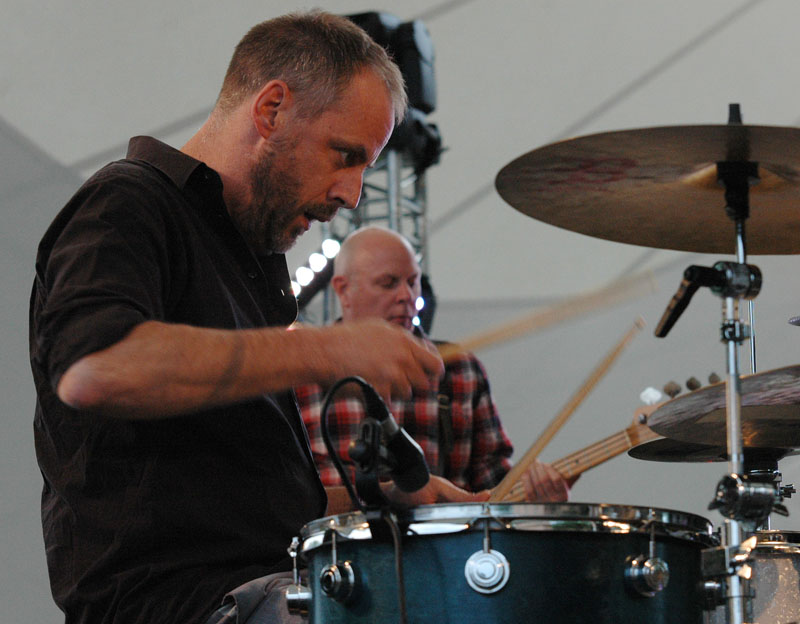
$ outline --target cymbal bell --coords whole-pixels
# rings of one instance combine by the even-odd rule
[[[724,188],[716,179],[717,161],[758,162],[758,180],[749,187],[750,214],[745,227],[748,254],[800,254],[800,128],[730,124],[726,125],[668,126],[599,133],[550,144],[524,154],[500,169],[494,184],[502,198],[520,212],[551,225],[606,240],[658,248],[695,252],[735,254],[736,250],[735,224],[726,214]]]
[[[800,365],[795,365],[741,377],[741,423],[743,448],[770,448],[789,449],[800,448]],[[648,426],[658,434],[679,441],[727,448],[726,393],[725,381],[699,389],[686,395],[680,395],[658,407],[648,418]]]

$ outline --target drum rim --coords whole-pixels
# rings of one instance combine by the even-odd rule
[[[398,520],[410,527],[410,533],[431,534],[478,530],[477,523],[482,527],[486,518],[491,519],[491,528],[522,531],[543,531],[629,533],[647,533],[651,517],[656,523],[656,534],[703,542],[707,545],[713,545],[718,541],[710,521],[698,515],[671,509],[606,503],[567,502],[563,503],[485,503],[446,503],[414,507],[397,513]],[[307,523],[301,531],[304,552],[322,545],[326,531],[334,530],[341,537],[347,539],[372,539],[364,515],[358,511],[321,518]],[[439,526],[452,525],[451,530],[424,531],[425,526]]]
[[[796,530],[768,529],[763,529],[755,532],[759,542],[764,541],[769,541],[788,542],[798,544],[800,544],[800,531]]]

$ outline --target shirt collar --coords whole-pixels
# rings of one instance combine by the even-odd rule
[[[202,169],[205,174],[213,171],[203,163],[172,147],[154,138],[146,136],[137,136],[130,139],[128,149],[127,158],[132,159],[143,160],[160,170],[180,189],[184,189],[189,179],[195,171]]]

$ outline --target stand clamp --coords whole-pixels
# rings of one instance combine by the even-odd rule
[[[704,588],[706,596],[706,609],[712,610],[734,598],[741,598],[747,612],[751,609],[753,596],[749,586],[749,581],[752,575],[750,564],[753,560],[752,551],[757,547],[757,536],[754,535],[737,545],[728,546],[724,545],[706,549],[701,552],[701,568],[704,579]],[[730,580],[734,576],[740,581],[740,595],[732,596]],[[747,622],[752,620],[749,613],[745,615]]]
[[[788,516],[788,511],[782,503],[784,497],[782,489],[776,488],[774,484],[751,480],[747,475],[728,474],[723,476],[717,486],[715,497],[709,505],[709,509],[717,509],[724,516],[749,525],[750,530],[754,530],[766,520],[773,511],[781,515]]]
[[[726,261],[719,261],[712,267],[692,265],[685,270],[680,286],[668,305],[655,331],[656,337],[665,337],[672,327],[689,304],[695,292],[701,287],[709,287],[714,294],[722,298],[753,299],[759,294],[762,283],[762,275],[759,268],[749,264]],[[738,321],[727,321],[722,327],[723,340],[733,339],[739,344],[749,337],[749,330]]]

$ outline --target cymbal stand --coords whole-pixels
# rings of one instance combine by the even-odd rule
[[[729,472],[718,484],[715,498],[708,507],[718,509],[725,517],[725,545],[703,551],[703,572],[706,577],[717,580],[709,581],[709,585],[717,584],[727,606],[728,620],[731,624],[745,624],[750,603],[746,578],[750,571],[747,563],[750,550],[755,546],[754,540],[743,543],[743,530],[748,527],[751,532],[768,517],[774,505],[782,499],[774,485],[749,481],[745,473],[741,427],[741,382],[739,362],[739,347],[750,335],[750,328],[739,320],[739,299],[752,299],[760,292],[761,272],[757,267],[746,264],[745,221],[749,215],[749,185],[758,179],[758,164],[747,160],[749,150],[745,141],[731,142],[728,152],[728,159],[717,163],[718,179],[725,187],[726,213],[735,222],[737,262],[717,262],[712,268],[692,266],[686,269],[680,288],[671,301],[655,332],[656,336],[664,337],[700,286],[706,286],[723,299],[723,315],[720,338],[726,343],[727,376],[726,385],[726,417]]]
[[[750,610],[748,579],[751,571],[746,562],[754,543],[743,544],[745,528],[751,532],[768,518],[779,497],[774,485],[751,481],[745,473],[741,428],[741,381],[739,363],[739,348],[743,341],[751,337],[750,328],[739,320],[739,299],[753,300],[761,288],[761,274],[758,268],[746,264],[745,220],[749,217],[749,185],[758,179],[758,164],[747,160],[746,141],[740,144],[740,154],[732,154],[733,148],[729,149],[729,157],[737,158],[717,163],[718,179],[725,186],[726,213],[735,222],[737,264],[728,264],[728,285],[716,293],[724,298],[721,337],[726,344],[727,354],[726,409],[727,445],[729,460],[729,472],[718,483],[715,497],[708,509],[718,509],[725,517],[725,544],[722,552],[726,555],[725,595],[729,623],[738,624],[751,620],[747,615]],[[721,553],[708,553],[704,558],[705,564]]]

